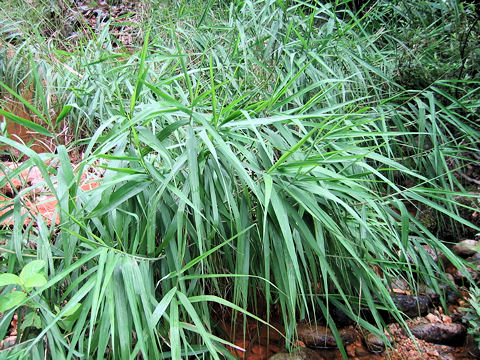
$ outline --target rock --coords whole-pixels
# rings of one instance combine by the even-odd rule
[[[415,252],[417,257],[419,252],[419,251],[423,251],[428,255],[431,257],[434,262],[438,262],[442,255],[441,252],[438,251],[427,245],[423,245],[420,247],[424,250],[420,250],[416,245],[415,248]],[[418,261],[413,258],[411,254],[407,253],[406,255],[405,253],[406,260],[412,264],[414,264]],[[398,250],[396,254],[400,257],[402,255],[402,251]]]
[[[439,285],[440,289],[444,295],[445,295],[447,304],[452,304],[456,303],[460,296],[459,292],[455,286],[455,279],[451,274],[447,273],[446,272],[446,276],[448,279],[448,283],[446,282],[442,284]]]
[[[420,211],[418,219],[422,225],[424,225],[428,230],[433,231],[438,228],[438,217],[436,212],[433,208],[429,207],[424,210]]]
[[[453,265],[448,267],[445,271],[449,274],[454,278],[456,284],[463,284],[467,279],[467,278],[460,270],[456,268]],[[467,266],[466,269],[473,281],[477,279],[479,275],[479,272],[476,265],[474,270],[473,268]]]
[[[450,287],[446,287],[445,290],[446,300],[447,304],[455,304],[458,300],[460,297],[459,293],[455,290]]]
[[[330,309],[330,314],[333,320],[337,327],[344,327],[349,326],[354,324],[354,321],[350,318],[340,309],[336,307],[332,306],[331,311]]]
[[[405,315],[409,317],[413,317],[422,316],[428,313],[430,306],[432,302],[430,297],[426,295],[421,295],[415,296],[406,294],[392,293],[392,299],[396,306],[398,310],[402,311]]]
[[[440,283],[439,288],[440,292],[445,296],[447,304],[451,304],[456,303],[459,297],[459,293],[456,289],[449,285],[444,283]],[[440,305],[440,295],[426,285],[421,283],[418,287],[418,291],[420,294],[429,296],[432,301],[432,305],[436,306]],[[452,278],[452,284],[455,280],[451,274],[446,274]]]
[[[450,282],[450,283],[454,284],[455,280],[453,276],[450,274],[447,273],[445,274],[447,278]]]
[[[440,295],[434,290],[425,284],[419,284],[417,289],[419,294],[429,296],[433,305],[438,305],[440,302]],[[443,287],[442,289],[443,284],[440,284],[440,288],[442,291]]]
[[[297,324],[297,331],[298,337],[307,347],[316,348],[338,348],[335,338],[330,330],[324,326],[316,325],[318,326],[312,326],[305,324]],[[356,333],[352,327],[344,329],[339,330],[340,336],[342,341],[345,346],[355,341]]]
[[[471,256],[466,259],[469,263],[470,262],[475,265],[479,266],[480,264],[480,253],[478,252],[475,253],[475,254]]]
[[[375,353],[380,353],[384,351],[386,347],[386,345],[384,341],[380,338],[372,333],[369,333],[368,335],[364,337],[364,341],[367,348],[370,352]],[[386,335],[387,340],[389,345],[391,341],[390,336]]]
[[[466,329],[463,325],[455,323],[444,324],[442,323],[430,323],[424,322],[422,323],[409,325],[410,330],[415,337],[431,343],[447,345],[460,345],[464,342],[466,334]]]
[[[462,356],[457,359],[456,354],[458,353],[456,348],[444,345],[434,345],[433,349],[436,349],[432,352],[437,353],[434,355],[436,355],[435,359],[442,360],[453,360],[458,359],[456,360],[462,359]]]
[[[455,279],[451,274],[446,274],[452,284],[446,283],[439,283],[439,288],[440,292],[446,296],[447,303],[455,303],[459,296],[457,290],[453,287]],[[418,284],[416,290],[420,295],[424,295],[430,297],[432,304],[436,306],[440,304],[440,295],[434,290],[425,284]],[[394,292],[398,293],[412,291],[407,282],[401,278],[393,278],[389,284],[389,289]],[[480,263],[480,255],[479,257],[479,265]]]
[[[469,239],[458,242],[453,248],[453,252],[457,255],[461,257],[466,258],[475,254],[478,253],[478,252],[476,248],[478,245],[478,241],[474,240],[470,240]]]
[[[422,245],[423,248],[428,255],[432,258],[434,262],[438,262],[440,252],[427,245]]]
[[[306,348],[301,348],[289,354],[290,353],[279,353],[274,355],[269,358],[269,360],[324,360],[324,358],[314,351],[314,350]]]
[[[397,290],[406,291],[410,291],[410,287],[408,283],[402,278],[393,278],[388,286],[392,291]]]

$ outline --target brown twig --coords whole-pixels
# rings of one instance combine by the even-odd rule
[[[458,175],[459,174],[465,179],[470,182],[475,183],[475,184],[480,185],[480,181],[470,177],[462,172],[461,171],[457,171]]]

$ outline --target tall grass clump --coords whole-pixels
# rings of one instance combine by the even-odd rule
[[[469,279],[466,268],[441,239],[441,226],[432,230],[422,220],[420,214],[430,208],[446,222],[480,230],[459,215],[456,195],[465,187],[455,172],[470,160],[460,152],[474,149],[480,137],[473,120],[478,104],[475,90],[455,98],[452,92],[460,80],[440,77],[419,90],[397,80],[396,48],[392,45],[401,35],[389,26],[392,12],[400,17],[401,11],[381,1],[356,13],[345,6],[340,15],[333,3],[293,1],[250,1],[152,8],[151,23],[140,50],[131,55],[113,47],[108,28],[73,54],[66,54],[49,81],[62,96],[61,104],[77,140],[70,145],[58,145],[56,153],[39,154],[4,136],[0,141],[28,156],[18,169],[2,167],[1,188],[25,170],[36,165],[44,180],[14,192],[4,200],[2,220],[13,219],[13,226],[3,228],[2,268],[15,275],[32,259],[43,260],[46,283],[29,290],[25,299],[8,309],[0,320],[0,337],[4,338],[14,315],[25,324],[8,356],[15,357],[90,358],[233,358],[223,345],[235,346],[216,336],[215,305],[268,323],[274,308],[280,309],[287,347],[293,347],[297,321],[325,321],[339,338],[330,310],[335,306],[363,328],[383,337],[383,310],[402,323],[402,314],[397,310],[388,290],[390,281],[402,276],[414,287],[421,281],[440,293],[440,284],[450,284],[439,263],[429,255],[428,248],[441,253]],[[48,219],[26,208],[25,200],[41,187],[57,199],[56,215]],[[84,172],[96,173],[98,186],[89,191],[82,188]],[[68,154],[75,147],[82,148],[82,160],[73,165]],[[258,304],[266,305],[266,315],[255,312]],[[20,287],[9,282],[4,293]],[[475,79],[460,79],[473,87]],[[52,132],[47,122],[42,129]]]

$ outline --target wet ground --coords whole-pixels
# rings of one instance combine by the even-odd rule
[[[0,121],[6,121],[6,127],[8,135],[14,140],[29,146],[33,150],[39,153],[44,152],[51,152],[55,151],[56,145],[52,138],[40,135],[37,133],[17,123],[0,116]],[[24,119],[31,121],[35,121],[20,102],[9,99],[5,99],[5,105],[0,107],[2,109]],[[8,160],[6,157],[10,155],[20,155],[20,153],[13,149],[8,149],[8,153],[5,153],[6,147],[0,145],[0,160]],[[26,100],[31,102],[31,97],[27,93]]]
[[[476,359],[465,346],[456,347],[452,346],[435,344],[407,336],[402,328],[397,324],[390,324],[388,328],[391,344],[384,350],[372,347],[358,329],[353,326],[343,329],[351,338],[345,348],[346,353],[349,359],[358,360],[389,360],[422,360],[426,359],[445,360],[457,360]],[[287,355],[283,337],[275,331],[267,329],[266,325],[258,325],[253,321],[247,323],[247,330],[245,334],[241,331],[242,325],[237,331],[237,335],[233,342],[240,350],[231,348],[230,351],[240,359],[257,360],[295,360],[299,359],[322,360],[339,360],[343,359],[341,351],[334,348],[327,348],[309,347],[301,340],[297,341],[295,350],[292,355]],[[271,324],[278,329],[282,329],[281,324]]]

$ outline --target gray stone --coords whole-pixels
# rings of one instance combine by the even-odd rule
[[[432,297],[434,297],[438,296],[438,294],[426,284],[419,284],[418,287],[418,293]]]
[[[427,245],[422,245],[423,248],[428,255],[432,258],[434,262],[437,262],[439,258],[439,254],[440,254],[438,251]]]
[[[364,337],[364,341],[367,348],[370,352],[375,353],[380,353],[384,351],[386,347],[385,343],[381,338],[377,336],[372,333],[369,333]],[[387,344],[390,344],[391,340],[390,336],[386,335]]]
[[[409,317],[413,317],[422,316],[428,313],[431,304],[431,300],[430,296],[425,295],[421,295],[415,296],[406,294],[392,293],[392,299],[396,306],[398,310],[402,311],[405,315]]]
[[[452,286],[448,284],[444,283],[440,283],[439,286],[440,293],[446,297],[446,302],[449,304],[454,304],[458,300],[459,296],[458,292],[454,286],[454,282],[455,280],[451,274],[446,274],[450,279]],[[424,284],[419,284],[418,291],[420,294],[429,296],[431,299],[434,306],[440,305],[440,294],[439,294]]]
[[[475,254],[478,252],[476,248],[478,245],[478,241],[474,240],[467,239],[459,242],[453,248],[453,252],[459,256],[465,258],[466,258]]]
[[[388,283],[388,287],[392,290],[396,289],[404,291],[409,291],[410,289],[410,287],[408,283],[402,278],[393,278],[389,284]]]
[[[466,260],[471,263],[478,266],[479,264],[480,266],[480,252],[479,254],[478,252],[473,255],[467,258]]]
[[[354,324],[354,321],[349,317],[340,309],[334,306],[332,306],[330,310],[330,314],[333,320],[333,321],[337,327],[344,327],[349,326]]]
[[[446,324],[442,323],[428,323],[424,323],[409,325],[410,330],[414,336],[425,341],[437,344],[457,346],[463,344],[466,336],[466,329],[463,325],[455,323],[450,323]]]
[[[461,284],[467,280],[467,276],[458,269],[452,266],[448,268],[447,269],[448,273],[452,275],[454,279],[456,284]],[[466,269],[468,273],[472,280],[474,280],[478,279],[479,275],[478,266],[473,266],[473,268],[468,266],[467,265]]]
[[[412,290],[409,285],[404,279],[400,278],[393,278],[388,285],[389,289],[393,290],[409,291],[417,293],[422,296],[428,296],[431,300],[433,305],[437,305],[440,303],[440,294],[441,294],[445,294],[447,299],[447,303],[451,304],[456,302],[458,298],[458,293],[454,286],[455,278],[450,274],[446,274],[448,280],[445,281],[445,283],[439,283],[439,287],[440,293],[438,293],[434,290],[425,284],[418,284],[416,289]],[[479,257],[479,266],[480,264],[480,253],[478,253]],[[447,283],[449,279],[450,283]],[[421,298],[420,301],[424,301]],[[398,299],[401,301],[402,299]]]
[[[297,324],[297,330],[298,338],[307,346],[313,348],[337,348],[338,346],[335,338],[330,330],[326,326],[317,325]],[[347,328],[339,330],[340,337],[344,346],[353,343],[356,337],[356,331],[352,328]]]

